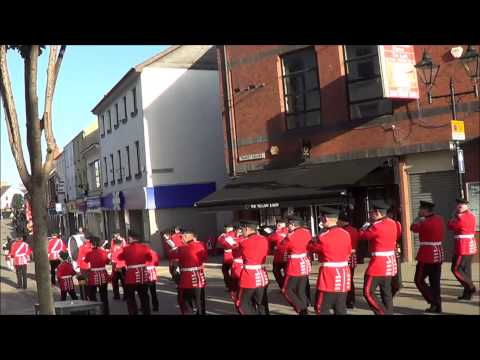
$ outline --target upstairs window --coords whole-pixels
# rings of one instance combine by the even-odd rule
[[[107,133],[111,133],[112,131],[112,125],[111,112],[109,109],[107,112],[108,122],[109,126],[107,130]]]
[[[140,178],[142,174],[141,172],[141,168],[140,155],[139,140],[135,141],[136,150],[137,162],[137,173],[135,174],[135,178]]]
[[[390,99],[384,99],[378,51],[378,46],[374,45],[356,45],[352,46],[344,46],[346,72],[347,76],[348,95],[350,115],[351,120],[369,119],[384,115],[392,114],[392,103]]]
[[[108,185],[108,170],[107,159],[106,157],[102,158],[104,159],[105,170],[104,181],[104,186],[107,187]]]
[[[127,121],[128,116],[127,113],[127,99],[125,95],[123,98],[124,115],[124,118],[122,120],[123,123],[126,123]]]
[[[126,146],[127,161],[128,169],[128,176],[126,178],[127,182],[129,180],[131,180],[131,168],[130,155],[129,146]]]
[[[115,171],[114,162],[114,158],[113,154],[110,154],[111,164],[112,179],[110,183],[111,185],[115,185]]]
[[[117,178],[117,182],[120,183],[124,182],[123,181],[122,167],[121,154],[121,150],[116,151],[118,152],[119,168],[119,178]]]
[[[287,129],[302,128],[321,124],[321,115],[320,88],[316,53],[314,47],[311,47],[286,54],[282,56],[282,73],[284,92],[284,100],[286,116],[286,125]]]
[[[116,120],[116,124],[115,122],[114,128],[117,129],[119,128],[119,110],[118,103],[116,103],[115,106]]]
[[[131,114],[131,117],[135,117],[136,116],[138,112],[137,105],[136,88],[133,88],[132,91],[133,104],[134,110]]]
[[[95,185],[95,189],[99,189],[101,185],[100,174],[100,165],[98,160],[97,159],[94,163],[94,169]]]
[[[105,118],[103,114],[101,117],[101,136],[102,138],[105,137]]]

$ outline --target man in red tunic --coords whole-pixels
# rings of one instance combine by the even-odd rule
[[[233,260],[231,270],[231,288],[230,295],[235,304],[237,303],[240,287],[240,277],[243,267],[243,260],[239,244],[244,240],[243,233],[241,226],[239,224],[234,226],[235,232],[235,237],[236,245],[232,249],[232,254]]]
[[[48,243],[48,256],[50,264],[51,276],[51,281],[52,285],[56,284],[55,277],[56,279],[56,270],[60,263],[60,252],[66,251],[66,247],[64,243],[58,234],[54,233],[50,239]]]
[[[281,243],[286,237],[288,233],[288,228],[285,220],[279,220],[276,225],[276,230],[268,238],[270,242],[270,249],[274,256],[273,259],[273,274],[278,285],[280,289],[282,289],[285,277],[285,272],[286,262],[285,255],[284,247],[280,245]]]
[[[337,224],[340,227],[348,233],[350,237],[351,243],[351,254],[348,260],[351,276],[350,282],[351,286],[350,290],[347,295],[347,308],[352,309],[354,308],[355,302],[354,274],[357,263],[357,259],[356,254],[358,246],[359,238],[359,231],[354,227],[350,223],[350,218],[347,212],[344,211],[339,214]]]
[[[417,288],[430,306],[425,312],[430,313],[442,313],[440,285],[442,263],[444,260],[444,251],[442,245],[444,240],[445,224],[443,217],[433,213],[434,204],[426,201],[420,201],[420,206],[419,215],[411,226],[411,231],[419,234],[419,238],[420,246],[416,257],[417,263],[414,280]],[[425,279],[429,277],[429,285],[426,284]]]
[[[399,212],[397,208],[391,205],[387,212],[387,217],[395,221],[397,229],[397,244],[395,252],[397,264],[397,274],[392,277],[392,296],[394,297],[399,291],[403,287],[402,283],[401,268],[401,250],[402,232],[402,228],[401,224],[398,220],[399,216],[398,217]]]
[[[141,308],[143,315],[150,315],[150,304],[148,296],[148,290],[149,276],[145,265],[150,261],[152,261],[152,257],[150,249],[147,245],[141,243],[137,234],[131,230],[128,232],[128,245],[124,247],[123,251],[118,255],[118,259],[126,263],[125,287],[126,293],[128,311],[130,315],[138,315],[138,309],[135,297],[135,291],[138,293],[141,304]]]
[[[230,273],[233,261],[232,250],[237,244],[235,238],[235,232],[233,226],[229,224],[227,224],[224,229],[226,230],[219,236],[217,240],[218,244],[224,249],[224,254],[222,266],[222,272],[226,289],[230,292],[233,290],[232,285],[232,281]]]
[[[92,250],[84,257],[84,261],[90,265],[88,276],[88,296],[90,301],[97,301],[96,298],[97,288],[99,289],[100,297],[103,304],[103,315],[109,315],[108,291],[107,289],[108,283],[110,279],[105,266],[111,262],[108,256],[108,252],[101,247],[101,242],[99,238],[95,236],[91,237],[91,238]]]
[[[80,296],[81,300],[86,300],[88,296],[87,280],[90,267],[90,265],[84,261],[85,256],[91,251],[92,245],[89,238],[85,236],[85,242],[79,247],[78,251],[77,264],[79,268],[80,276],[79,280]]]
[[[239,245],[240,251],[243,261],[243,268],[240,277],[240,289],[237,304],[237,309],[241,315],[253,315],[258,314],[269,315],[267,289],[269,280],[268,275],[265,269],[265,263],[269,248],[269,243],[267,238],[257,233],[258,222],[254,221],[243,221],[241,224],[244,238]]]
[[[332,309],[335,315],[345,315],[347,312],[346,308],[347,294],[351,286],[351,279],[349,261],[352,253],[351,238],[349,233],[345,230],[337,225],[337,214],[333,213],[325,213],[322,221],[323,225],[326,230],[318,236],[318,241],[309,244],[308,250],[318,255],[320,264],[317,282],[317,295],[315,305],[316,312],[320,315],[328,315]]]
[[[307,287],[309,286],[308,278],[311,272],[311,262],[307,255],[307,247],[312,238],[310,229],[304,227],[304,222],[302,218],[298,217],[291,217],[288,221],[289,232],[286,238],[282,241],[281,246],[283,246],[288,257],[286,269],[286,275],[282,289],[282,291],[287,300],[299,315],[307,315],[309,301]]]
[[[156,267],[159,265],[159,259],[158,255],[154,250],[150,248],[151,255],[153,260],[146,262],[146,268],[148,273],[149,279],[148,286],[150,293],[152,305],[152,309],[155,313],[159,311],[159,305],[157,293],[156,289],[157,273]]]
[[[122,238],[118,232],[115,232],[110,247],[110,257],[112,265],[112,272],[111,279],[113,292],[115,300],[120,300],[119,281],[120,281],[123,291],[123,300],[126,300],[125,283],[124,279],[126,271],[125,262],[118,259],[119,254],[123,249],[126,245],[126,241]]]
[[[457,298],[460,300],[470,300],[476,291],[476,289],[472,281],[471,270],[472,257],[477,254],[478,250],[475,238],[476,224],[476,220],[475,216],[468,208],[468,201],[465,199],[457,199],[457,205],[454,216],[448,221],[448,229],[454,232],[455,244],[454,256],[452,260],[452,272],[456,278],[464,288],[463,294]]]
[[[179,280],[178,259],[176,256],[176,252],[177,248],[183,246],[183,241],[181,236],[176,233],[172,234],[170,229],[163,232],[163,238],[164,250],[169,260],[169,273],[170,271],[172,281],[178,285]]]
[[[206,245],[202,242],[198,241],[195,232],[188,230],[183,230],[183,236],[184,246],[178,247],[175,251],[179,260],[180,272],[180,280],[178,290],[178,301],[182,315],[196,314],[197,315],[206,315],[205,292],[206,280],[205,282],[204,263],[208,257],[208,251]]]
[[[67,293],[69,294],[72,300],[77,300],[77,296],[75,291],[74,282],[74,277],[76,273],[70,260],[69,259],[69,255],[67,251],[65,251],[60,253],[61,262],[57,269],[56,275],[58,280],[60,289],[61,297],[61,302],[66,300]]]
[[[360,231],[360,239],[369,241],[371,252],[371,258],[365,274],[364,287],[364,295],[371,309],[378,315],[393,314],[393,302],[391,282],[393,277],[397,272],[397,266],[395,253],[397,240],[397,227],[396,222],[386,216],[386,212],[388,205],[381,201],[373,202],[373,207],[369,214],[370,219],[372,219],[373,224],[366,223]],[[379,286],[382,300],[382,305],[374,293]]]
[[[32,250],[29,245],[25,242],[23,238],[19,237],[17,239],[11,246],[9,254],[9,257],[13,259],[13,264],[15,268],[17,277],[17,289],[27,289],[27,265],[29,261]]]

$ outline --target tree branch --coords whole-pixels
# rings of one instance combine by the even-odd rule
[[[42,180],[38,177],[42,174],[41,134],[40,121],[38,117],[37,75],[37,70],[39,51],[39,45],[30,45],[25,51],[27,56],[24,60],[25,90],[26,121],[27,127],[27,143],[29,151],[32,177],[34,181]]]
[[[17,114],[7,65],[7,45],[0,45],[0,96],[2,97],[5,111],[5,119],[7,127],[8,136],[13,156],[15,160],[20,177],[25,187],[30,191],[30,175],[27,168],[23,152],[22,143],[20,134]]]
[[[44,168],[45,173],[49,174],[53,166],[53,160],[58,151],[58,147],[53,133],[52,124],[52,106],[54,93],[60,68],[65,52],[66,46],[62,45],[57,58],[58,46],[51,46],[49,57],[47,72],[47,82],[45,96],[45,103],[43,119],[43,127],[45,131],[45,138],[47,145],[47,153]]]

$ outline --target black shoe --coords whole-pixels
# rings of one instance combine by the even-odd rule
[[[458,297],[459,300],[471,300],[472,296],[475,294],[476,290],[476,288],[474,288],[470,290],[465,290],[462,296]]]
[[[431,306],[425,310],[425,313],[442,313],[442,310],[441,305],[437,305],[431,304]]]
[[[347,308],[350,309],[354,309],[354,303],[349,303],[348,305],[347,303]]]
[[[308,315],[308,310],[306,309],[302,310],[299,312],[299,316],[300,315],[304,316],[302,315]]]

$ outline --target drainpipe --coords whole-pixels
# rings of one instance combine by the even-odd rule
[[[230,166],[230,175],[236,178],[237,172],[236,167],[237,151],[237,147],[236,140],[234,132],[233,115],[233,103],[232,99],[230,78],[229,74],[228,65],[227,50],[226,45],[218,46],[220,55],[222,83],[223,93],[225,120],[227,131],[227,140],[230,151],[230,156],[229,160]]]

